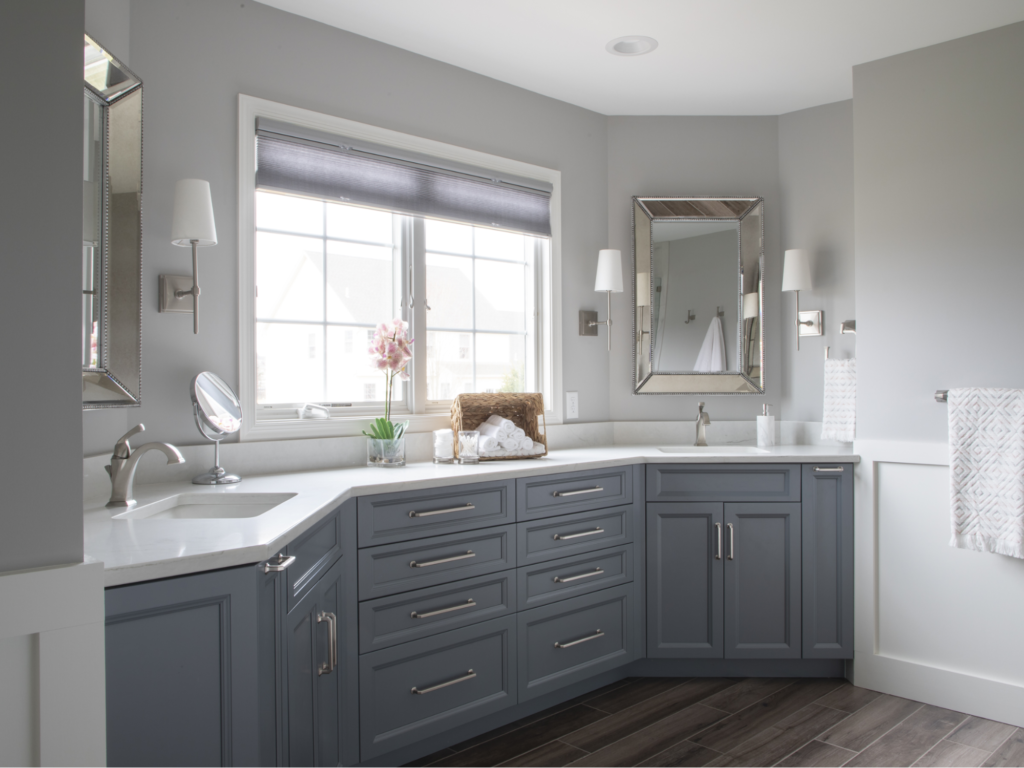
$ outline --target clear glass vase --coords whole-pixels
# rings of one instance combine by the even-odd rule
[[[405,436],[395,439],[367,439],[367,466],[386,467],[405,467]]]

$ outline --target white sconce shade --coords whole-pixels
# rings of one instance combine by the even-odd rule
[[[188,248],[195,239],[198,246],[210,246],[218,244],[209,182],[198,179],[184,179],[178,181],[176,186],[171,236],[172,244]]]
[[[650,273],[641,272],[637,274],[637,292],[636,303],[638,307],[650,306],[651,302],[650,291]]]
[[[810,290],[812,287],[809,252],[805,250],[795,249],[785,251],[783,272],[782,291],[793,291]]]
[[[617,249],[602,249],[599,253],[596,281],[594,291],[622,292],[623,288],[621,257],[621,251]]]
[[[743,300],[743,316],[744,320],[758,317],[759,313],[759,296],[758,292],[752,292],[744,295]]]

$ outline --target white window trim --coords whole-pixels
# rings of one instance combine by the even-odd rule
[[[315,420],[290,419],[258,421],[256,417],[255,342],[255,226],[254,213],[255,187],[255,126],[257,116],[285,121],[294,125],[341,135],[545,182],[551,183],[551,240],[548,282],[550,288],[549,309],[542,341],[551,351],[544,359],[550,367],[550,392],[545,391],[546,420],[548,424],[562,424],[561,275],[561,175],[559,171],[399,132],[246,95],[239,94],[238,121],[238,216],[239,393],[243,415],[240,440],[266,440],[360,435],[371,420],[364,416]],[[434,412],[404,415],[410,420],[409,432],[422,432],[449,426],[447,414]]]

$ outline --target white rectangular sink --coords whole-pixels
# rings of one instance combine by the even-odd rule
[[[114,516],[115,519],[226,519],[249,518],[260,516],[297,495],[293,493],[230,493],[190,493],[178,494],[159,501],[139,506]]]
[[[769,450],[752,446],[729,445],[721,446],[678,446],[658,447],[659,451],[669,454],[708,455],[757,455],[770,454]]]

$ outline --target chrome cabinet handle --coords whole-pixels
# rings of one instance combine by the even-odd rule
[[[462,506],[424,512],[410,511],[408,514],[410,518],[427,517],[431,516],[475,509],[475,505],[471,503],[467,503]]]
[[[566,643],[555,642],[554,645],[556,649],[563,649],[571,647],[603,637],[606,634],[598,628],[594,634]]]
[[[730,560],[734,560],[734,552],[735,530],[733,524],[727,524],[729,543],[729,551],[727,559]]]
[[[428,567],[436,565],[460,560],[472,558],[476,556],[472,550],[468,550],[465,554],[429,561],[422,562],[412,561],[410,563],[410,567],[419,568]]]
[[[439,690],[447,687],[453,685],[470,680],[478,676],[472,669],[469,669],[465,675],[459,677],[421,690],[415,686],[410,690],[414,694],[425,694]]]
[[[598,527],[592,530],[579,533],[565,535],[559,534],[553,534],[553,540],[568,540],[599,534],[605,532],[603,528]]]
[[[268,574],[272,572],[282,572],[295,562],[297,556],[285,556],[279,553],[276,557],[276,562],[272,561],[268,561],[264,567],[264,573]]]
[[[561,577],[557,576],[552,580],[556,583],[568,583],[583,579],[600,575],[604,573],[604,569],[597,567],[592,571],[568,577]]]
[[[328,641],[329,645],[328,662],[321,664],[318,669],[318,676],[331,673],[336,669],[337,663],[337,618],[335,614],[328,612],[320,612],[317,617],[317,623],[328,622],[329,639]]]
[[[835,472],[842,473],[845,469],[841,466],[836,467],[814,467],[814,472]]]
[[[603,487],[594,487],[594,488],[572,491],[557,491],[552,494],[555,497],[566,497],[603,491]]]
[[[464,603],[424,613],[420,613],[416,611],[412,611],[410,615],[415,619],[423,619],[476,606],[476,601],[471,598]]]
[[[715,557],[716,560],[722,560],[722,523],[715,523],[714,525],[716,532],[717,547]]]

